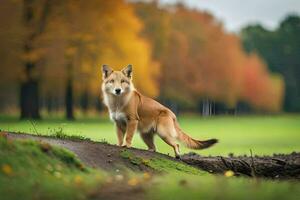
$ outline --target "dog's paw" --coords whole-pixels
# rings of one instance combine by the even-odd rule
[[[154,149],[148,149],[148,151],[155,152],[157,151]]]
[[[123,144],[122,147],[125,148],[130,148],[132,146],[129,144]]]

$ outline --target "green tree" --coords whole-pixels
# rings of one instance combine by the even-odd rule
[[[250,26],[246,27],[242,30],[241,35],[243,42],[244,48],[249,52],[256,52],[264,59],[268,66],[271,71],[279,73],[283,75],[285,83],[285,87],[284,110],[291,112],[296,111],[300,111],[300,62],[299,58],[300,48],[300,16],[292,15],[285,18],[277,29],[273,31],[269,31],[264,28],[260,25]]]

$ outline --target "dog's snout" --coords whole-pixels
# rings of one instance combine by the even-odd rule
[[[121,92],[121,90],[122,89],[119,88],[115,89],[115,93],[118,94],[122,93]]]

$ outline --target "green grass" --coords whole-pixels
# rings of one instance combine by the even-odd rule
[[[80,140],[91,141],[91,139],[85,136],[79,135],[68,134],[64,133],[62,128],[61,127],[57,129],[58,130],[48,136],[61,139],[77,140]],[[41,135],[43,134],[38,134]]]
[[[226,155],[231,152],[235,154],[249,154],[250,148],[256,154],[289,153],[293,151],[300,151],[300,115],[276,115],[274,116],[226,116],[205,118],[189,116],[179,117],[180,124],[185,132],[198,139],[218,138],[220,142],[215,146],[206,150],[198,151],[198,153],[206,155]],[[17,118],[1,116],[0,119],[0,129],[2,130],[26,132],[27,133],[49,135],[54,134],[60,130],[65,135],[79,136],[98,141],[106,141],[112,144],[116,144],[117,138],[113,124],[106,118],[81,119],[71,122],[65,120],[53,119],[47,119],[40,121],[36,121],[32,123],[28,121],[19,121]],[[168,153],[173,156],[173,150],[160,139],[157,137],[155,138],[159,153]],[[134,135],[133,146],[139,148],[147,148],[141,140],[138,134]],[[181,145],[183,153],[191,151]]]
[[[172,160],[165,159],[161,157],[154,157],[150,159],[139,157],[129,150],[123,150],[120,154],[121,158],[128,159],[132,164],[137,165],[143,165],[149,167],[158,172],[171,173],[181,173],[185,174],[202,175],[207,173],[196,168],[190,166],[184,163],[172,161]]]
[[[189,175],[171,174],[161,177],[156,177],[154,181],[155,183],[149,191],[148,198],[152,200],[165,200],[198,199],[211,200],[215,199],[230,200],[273,200],[277,199],[292,200],[298,200],[300,195],[300,183],[298,182],[261,180],[254,179],[230,177],[206,175],[200,177]]]
[[[0,136],[0,193],[3,200],[7,199],[11,200],[16,199],[69,199],[83,199],[97,190],[97,186],[99,187],[104,181],[106,175],[98,170],[91,169],[84,166],[73,153],[61,148],[51,146],[45,143],[40,143],[32,141],[12,141]]]
[[[0,136],[0,188],[1,200],[28,199],[95,199],[100,190],[102,185],[108,181],[115,181],[115,174],[109,174],[96,169],[91,169],[83,165],[81,161],[69,151],[42,143],[31,141],[16,141],[8,140]],[[149,159],[140,158],[130,152],[130,150],[126,150],[121,153],[122,158],[128,159],[133,163],[137,165],[143,164],[159,171],[167,172],[167,174],[154,176],[150,175],[153,178],[145,180],[141,174],[134,174],[132,171],[128,180],[136,179],[138,184],[145,185],[145,195],[150,200],[204,199],[208,200],[219,199],[229,200],[240,199],[255,199],[259,200],[268,199],[280,199],[295,200],[299,199],[300,193],[300,182],[294,181],[273,181],[269,180],[231,177],[227,177],[220,175],[212,175],[186,166],[162,159],[157,158]],[[281,136],[282,141],[292,141],[296,139],[291,136],[297,136],[297,130],[299,130],[299,125],[294,120],[299,120],[298,116],[281,116],[264,119],[264,117],[220,118],[205,119],[193,118],[183,118],[180,120],[184,126],[189,125],[186,129],[191,129],[201,123],[201,127],[208,130],[214,130],[215,124],[227,126],[231,131],[235,127],[240,130],[237,126],[245,127],[245,124],[258,124],[265,122],[265,127],[260,127],[261,131],[273,128],[272,132],[281,133],[288,132],[288,134],[277,135],[277,137]],[[81,123],[88,127],[88,125],[100,126],[112,126],[106,121],[100,123],[96,120],[89,120],[87,121],[71,122],[77,126]],[[45,122],[37,122],[36,129],[41,132],[44,123],[49,126],[52,123],[59,126],[60,121],[47,121]],[[1,121],[1,125],[6,124],[17,124],[16,129],[21,125],[27,126],[26,122],[19,122],[11,120]],[[240,142],[236,149],[236,153],[240,153],[246,143]],[[247,140],[251,139],[250,135],[237,137],[241,140]],[[251,133],[251,126],[249,125],[244,129],[247,134]],[[298,147],[291,145],[289,151],[297,150]],[[95,137],[96,140],[105,139],[109,140],[109,137]],[[66,134],[73,134],[71,129],[67,129]],[[252,138],[252,143],[256,144],[255,139],[258,135]],[[274,122],[274,128],[269,124]],[[261,149],[258,144],[255,149]],[[214,123],[213,127],[207,126]],[[112,187],[117,183],[113,182]],[[231,135],[227,131],[228,137]],[[275,128],[281,128],[281,131]],[[24,129],[23,132],[29,132]],[[125,182],[121,184],[130,184]],[[293,124],[293,128],[289,127]],[[261,138],[269,138],[265,136]]]

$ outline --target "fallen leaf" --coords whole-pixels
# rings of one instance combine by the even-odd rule
[[[136,178],[132,178],[128,180],[128,185],[132,186],[136,186],[138,183],[138,179]]]
[[[223,174],[227,177],[231,177],[234,176],[234,172],[230,170],[227,171]]]
[[[151,175],[148,173],[146,171],[143,175],[143,177],[146,181],[147,180],[151,178]]]

